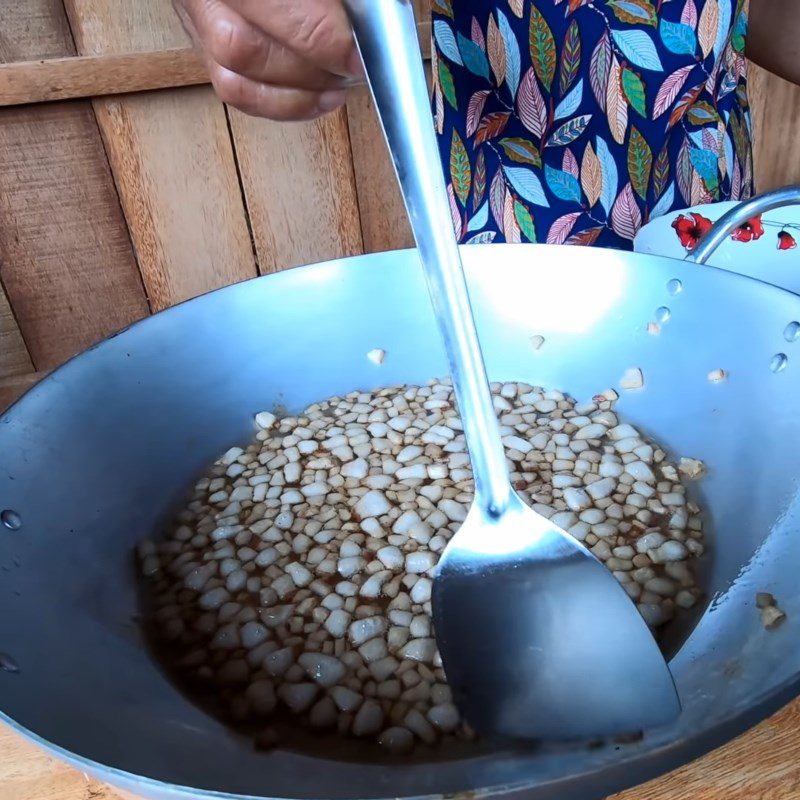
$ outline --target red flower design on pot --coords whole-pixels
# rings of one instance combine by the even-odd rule
[[[795,239],[791,234],[784,230],[781,230],[778,235],[778,250],[789,250],[797,248],[797,243]]]
[[[733,233],[731,238],[735,241],[748,243],[757,240],[764,234],[764,229],[761,215],[757,215],[746,222],[742,225]]]
[[[682,246],[687,250],[693,250],[696,246],[702,236],[711,229],[712,225],[711,220],[695,212],[692,212],[687,215],[681,214],[673,221],[672,226],[675,230],[680,240]]]

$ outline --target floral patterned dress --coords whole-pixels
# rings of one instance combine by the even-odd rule
[[[433,0],[435,45],[433,59],[435,116],[454,224],[461,242],[535,241],[631,248],[636,231],[651,218],[698,203],[750,197],[753,186],[753,163],[744,51],[747,22],[747,0]]]

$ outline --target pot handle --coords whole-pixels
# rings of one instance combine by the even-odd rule
[[[719,246],[743,223],[755,216],[779,208],[791,205],[800,205],[800,185],[792,185],[763,194],[741,203],[722,216],[702,238],[692,252],[688,254],[684,260],[702,265],[706,263]]]

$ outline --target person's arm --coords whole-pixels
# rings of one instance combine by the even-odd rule
[[[800,2],[796,0],[750,0],[750,19],[746,45],[746,55],[758,65],[796,84],[800,84]]]

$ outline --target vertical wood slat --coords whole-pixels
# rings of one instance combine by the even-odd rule
[[[753,109],[754,137],[754,154],[756,181],[756,191],[762,192],[793,183],[800,183],[800,139],[797,134],[800,117],[800,87],[799,87],[750,63],[749,68],[749,92]]]
[[[364,87],[350,92],[347,107],[365,253],[413,247],[413,238],[393,167],[387,152],[384,139],[369,91]],[[426,36],[431,16],[429,0],[414,0],[420,36]],[[423,50],[427,49],[424,41]]]
[[[359,254],[363,251],[361,231],[346,116],[341,111],[316,121],[290,124],[257,119],[229,108],[230,121],[260,269],[264,273],[314,262]]]
[[[0,379],[0,414],[49,373],[43,372],[29,372],[27,373]],[[0,800],[2,800],[2,794],[0,791]]]
[[[0,378],[22,374],[33,371],[33,366],[29,354],[5,293],[0,286]]]
[[[402,199],[371,96],[367,88],[363,87],[351,91],[347,106],[351,142],[365,252],[377,252],[413,246],[413,239]]]
[[[147,313],[147,305],[90,103],[71,103],[37,108],[11,108],[0,111],[0,276],[36,369],[47,369]],[[74,48],[60,0],[23,0],[3,5],[0,57],[3,61],[74,55]],[[11,336],[17,341],[14,372],[26,363],[12,328]]]
[[[139,261],[140,271],[155,311],[210,290],[254,276],[256,269],[224,109],[208,86],[93,101]],[[189,42],[168,0],[64,0],[80,54],[132,52],[184,46]]]

